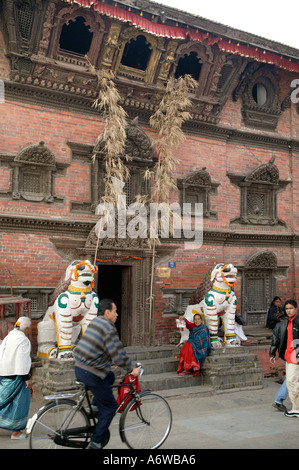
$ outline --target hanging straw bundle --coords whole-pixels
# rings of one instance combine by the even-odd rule
[[[191,106],[191,101],[188,97],[188,89],[197,87],[197,83],[190,75],[186,75],[177,79],[172,78],[168,81],[165,93],[156,112],[150,117],[150,126],[158,131],[158,136],[153,145],[157,152],[158,156],[158,161],[152,171],[148,170],[145,174],[145,178],[153,181],[153,189],[150,202],[154,202],[158,204],[165,203],[169,204],[171,190],[177,191],[176,179],[172,175],[179,161],[173,154],[173,150],[178,148],[185,138],[185,136],[181,128],[184,122],[191,118],[190,113],[185,110]],[[160,220],[159,234],[163,228],[163,222],[168,223],[173,215],[171,210],[165,220]],[[171,230],[172,224],[169,227]]]
[[[105,122],[105,129],[103,135],[99,135],[93,150],[92,160],[94,161],[99,152],[104,155],[105,169],[105,192],[102,201],[106,203],[117,204],[119,192],[115,192],[115,187],[113,183],[113,177],[125,183],[129,176],[129,171],[123,160],[129,161],[129,157],[124,154],[126,139],[127,115],[120,103],[120,96],[115,86],[113,79],[113,73],[102,70],[96,71],[94,67],[90,65],[91,72],[97,74],[98,88],[98,96],[92,105],[100,112],[101,112]]]
[[[152,171],[148,170],[145,174],[145,178],[153,181],[153,188],[150,202],[159,204],[166,203],[165,207],[169,212],[158,220],[157,216],[153,218],[158,225],[157,230],[158,235],[163,231],[164,225],[168,225],[167,229],[171,231],[173,226],[172,222],[173,214],[169,206],[170,196],[171,190],[177,190],[176,180],[172,175],[179,161],[173,154],[172,150],[178,148],[185,138],[184,134],[181,128],[184,122],[191,118],[190,112],[186,111],[191,105],[191,101],[188,97],[188,89],[197,87],[197,83],[190,75],[186,75],[177,79],[171,78],[168,82],[164,95],[157,110],[150,119],[150,126],[158,131],[158,136],[153,145],[157,152],[158,156],[158,161]],[[152,249],[152,266],[150,296],[148,299],[150,306],[149,324],[151,329],[152,314],[153,308],[153,286],[156,244],[159,243],[159,239],[155,237],[149,239]]]
[[[102,70],[96,70],[94,66],[89,63],[89,68],[91,72],[97,76],[98,88],[98,96],[93,105],[102,115],[105,122],[105,128],[103,134],[98,136],[97,140],[93,149],[92,160],[94,162],[98,154],[103,155],[105,167],[104,188],[105,186],[104,194],[101,198],[101,203],[105,204],[109,204],[116,208],[120,200],[118,196],[123,195],[123,187],[125,182],[129,177],[129,171],[124,162],[130,159],[125,153],[127,119],[127,115],[120,103],[120,96],[115,86],[113,79],[113,73]],[[106,221],[115,216],[115,212],[106,214]],[[99,243],[99,237],[98,237],[95,255],[96,260]]]

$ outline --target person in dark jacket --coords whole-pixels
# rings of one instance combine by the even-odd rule
[[[134,376],[138,376],[140,372],[140,368],[133,368],[131,361],[126,352],[119,338],[116,328],[114,324],[117,319],[117,308],[113,301],[109,299],[104,299],[99,302],[98,317],[91,321],[88,327],[80,340],[74,350],[75,366],[75,373],[77,380],[85,384],[94,395],[93,404],[98,410],[98,421],[95,430],[88,448],[95,449],[101,449],[109,438],[109,426],[115,414],[118,405],[113,395],[111,386],[114,381],[114,374],[111,369],[112,363],[123,368]]]
[[[286,382],[292,406],[292,410],[285,412],[285,416],[290,417],[299,417],[299,319],[297,302],[292,299],[285,302],[284,310],[287,318],[276,325],[273,331],[272,342],[269,353],[270,355],[270,362],[274,365],[276,352],[277,350],[279,355],[286,363]]]
[[[284,313],[283,309],[281,305],[282,304],[281,299],[279,296],[275,296],[272,301],[268,311],[267,317],[266,326],[272,329],[274,329],[277,323],[278,323],[284,319]]]

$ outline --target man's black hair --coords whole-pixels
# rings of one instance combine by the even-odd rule
[[[99,302],[98,313],[99,316],[103,316],[105,312],[108,308],[109,311],[111,311],[113,307],[113,300],[106,298],[104,299],[103,299]]]
[[[293,305],[293,307],[297,308],[297,303],[294,299],[290,299],[286,301],[284,305],[284,310],[285,312],[285,308],[287,304],[289,304]]]

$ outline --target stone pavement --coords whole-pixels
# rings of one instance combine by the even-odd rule
[[[263,382],[263,387],[241,390],[228,390],[215,393],[211,388],[204,386],[183,388],[169,391],[157,392],[166,397],[171,407],[173,415],[173,423],[171,432],[167,440],[161,448],[170,450],[189,449],[299,449],[299,418],[286,418],[283,413],[276,410],[271,406],[279,386],[275,378],[265,378]],[[28,440],[22,441],[11,441],[9,432],[0,429],[0,449],[28,449]],[[118,432],[118,417],[116,417],[110,428],[111,438],[105,450],[110,452],[114,449],[127,449],[121,441]],[[32,401],[29,415],[31,417],[43,402],[43,398],[36,396]],[[290,402],[288,398],[285,405],[290,409]],[[182,388],[184,380],[182,376]]]

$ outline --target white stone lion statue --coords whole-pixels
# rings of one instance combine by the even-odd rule
[[[94,276],[98,269],[87,260],[75,260],[67,268],[65,274],[56,288],[49,302],[48,308],[43,319],[38,325],[38,355],[42,357],[62,359],[72,359],[73,355],[72,350],[80,333],[83,334],[91,320],[97,316],[99,300],[98,295],[93,291],[94,281]]]
[[[237,298],[232,288],[235,284],[237,279],[237,269],[231,264],[219,263],[211,270],[207,274],[205,279],[193,295],[185,312],[184,317],[192,323],[194,314],[199,313],[210,332],[211,344],[213,348],[222,347],[223,343],[218,336],[218,327],[219,317],[221,318],[224,334],[224,345],[230,347],[238,347],[239,343],[236,338],[235,329],[235,315],[237,304]],[[189,335],[189,331],[185,328],[181,332],[181,337],[180,344],[186,341]]]

